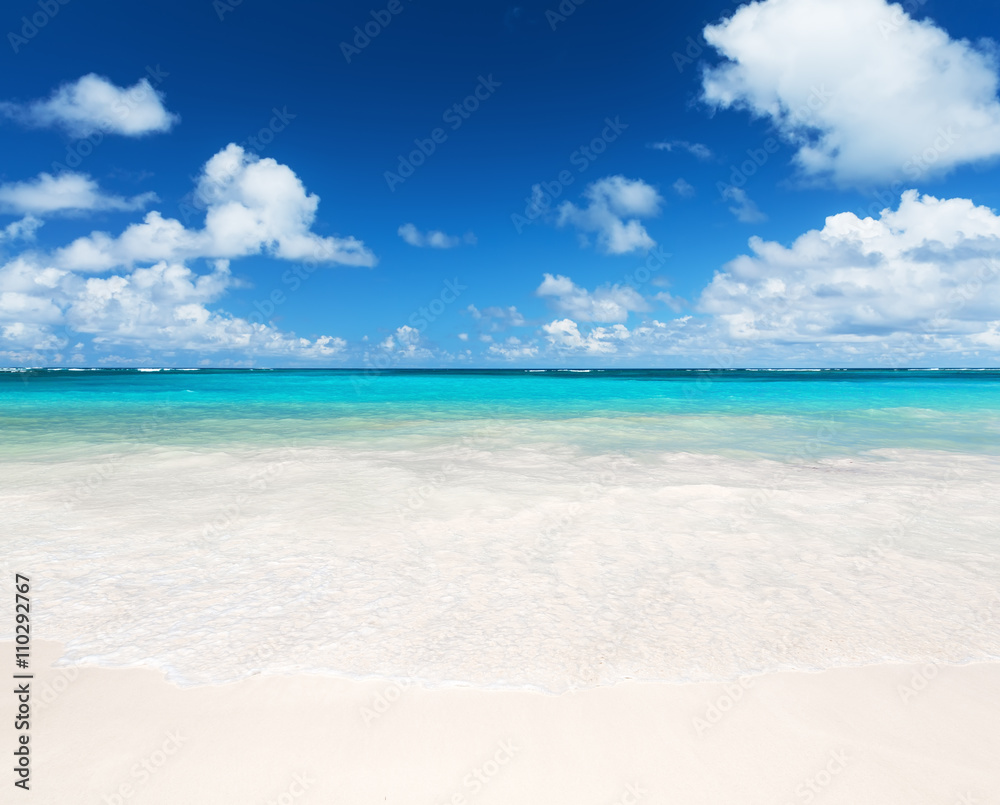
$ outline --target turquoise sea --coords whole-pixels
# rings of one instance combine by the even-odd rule
[[[17,453],[106,446],[126,442],[204,447],[306,443],[425,444],[467,433],[489,420],[512,438],[525,442],[560,440],[589,452],[644,449],[780,457],[811,441],[815,455],[848,455],[868,450],[900,447],[983,453],[1000,453],[1000,370],[456,370],[371,371],[333,370],[176,370],[118,369],[58,370],[36,369],[0,372],[0,450]]]

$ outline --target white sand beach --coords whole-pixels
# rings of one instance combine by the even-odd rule
[[[66,663],[155,668],[180,685],[224,683],[256,673],[328,673],[352,678],[417,679],[430,687],[453,684],[557,693],[626,681],[713,682],[748,674],[892,663],[987,662],[1000,658],[1000,545],[996,544],[1000,458],[929,451],[880,451],[863,457],[782,462],[690,454],[590,455],[554,444],[461,455],[451,446],[419,451],[317,448],[203,450],[154,449],[59,461],[10,461],[0,501],[10,535],[0,570],[33,577],[35,635],[64,644]]]
[[[48,667],[62,649],[57,643],[35,644],[32,792],[24,801],[49,804],[212,805],[218,803],[468,805],[524,804],[569,805],[632,803],[840,803],[854,805],[949,805],[1000,802],[1000,665],[934,666],[885,665],[811,673],[789,672],[746,678],[734,685],[630,683],[559,695],[457,688],[433,690],[309,675],[257,676],[227,685],[177,688],[153,670]],[[0,697],[0,719],[8,723],[13,714],[12,696]],[[13,646],[4,642],[0,654],[7,657]]]
[[[184,447],[156,445],[8,458],[0,501],[9,537],[0,572],[31,576],[31,801],[56,805],[190,804],[629,805],[639,803],[766,803],[937,804],[1000,802],[1000,547],[996,539],[998,457],[986,454],[897,449],[776,459],[661,451],[595,452],[556,443],[513,444],[488,438],[469,448],[453,437],[429,445]],[[0,697],[0,718],[12,721],[15,696]],[[13,644],[0,642],[0,656],[13,657]]]

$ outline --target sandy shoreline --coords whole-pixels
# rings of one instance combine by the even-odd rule
[[[717,681],[740,673],[893,663],[994,661],[1000,658],[1000,554],[995,525],[1000,517],[1000,457],[921,451],[886,451],[860,458],[792,464],[696,454],[586,455],[553,446],[550,451],[496,450],[457,461],[446,448],[409,453],[352,451],[328,446],[275,451],[149,450],[96,472],[91,457],[13,464],[0,496],[9,535],[0,568],[29,575],[34,585],[33,628],[64,645],[68,661],[110,667],[155,666],[181,684],[225,684],[256,672],[465,681],[482,687],[533,688],[554,693],[630,680]]]
[[[560,695],[453,688],[434,690],[316,676],[256,676],[231,685],[176,688],[151,669],[51,668],[61,649],[57,643],[39,642],[34,645],[31,803],[76,803],[384,803],[482,805],[493,803],[807,803],[950,803],[1000,801],[1000,663],[953,666],[875,666],[810,673],[779,673],[744,679],[743,684],[625,684]],[[11,724],[15,702],[11,694],[0,698],[0,721]],[[12,751],[13,730],[5,730],[5,752]],[[12,656],[11,643],[0,643],[0,656]]]

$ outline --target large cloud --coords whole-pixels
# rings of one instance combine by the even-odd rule
[[[160,261],[176,262],[194,258],[234,258],[263,253],[279,258],[371,267],[376,261],[373,254],[356,238],[321,237],[310,231],[316,215],[319,197],[306,191],[300,180],[290,168],[271,159],[259,159],[233,143],[207,161],[198,180],[195,196],[207,209],[204,229],[188,229],[178,220],[164,217],[157,211],[149,212],[142,223],[132,225],[116,238],[100,231],[77,240],[56,254],[56,263],[61,267],[75,270],[98,271]]]
[[[617,175],[602,178],[587,186],[583,194],[587,202],[586,206],[580,207],[568,201],[562,203],[558,209],[557,223],[561,226],[569,223],[585,233],[595,233],[598,245],[605,253],[615,255],[648,250],[657,245],[649,235],[639,218],[658,214],[662,199],[656,189],[641,180],[633,180]]]
[[[1000,154],[1000,104],[997,99],[998,78],[994,56],[964,40],[954,40],[929,21],[914,21],[900,7],[881,0],[766,0],[741,7],[728,21],[705,28],[705,39],[729,60],[703,74],[704,99],[715,106],[740,108],[771,119],[782,137],[799,148],[794,159],[804,176],[830,178],[839,184],[864,185],[904,177],[913,179]]]
[[[816,344],[891,354],[892,350],[949,352],[990,346],[1000,315],[1000,218],[993,211],[962,198],[939,199],[910,190],[903,194],[898,210],[884,210],[879,219],[860,219],[850,211],[829,217],[823,229],[806,232],[789,247],[755,238],[750,243],[753,254],[736,258],[715,276],[701,296],[700,309],[716,317],[724,326],[724,337],[741,343]]]
[[[179,120],[179,116],[168,111],[164,106],[162,93],[154,89],[146,77],[131,87],[118,87],[107,78],[91,73],[73,82],[63,84],[47,99],[24,104],[9,102],[0,103],[0,112],[27,125],[38,127],[58,127],[77,137],[85,137],[97,132],[112,133],[132,137],[167,131]]]
[[[751,253],[732,260],[704,287],[697,305],[699,316],[685,315],[663,321],[634,315],[648,309],[632,302],[648,301],[618,294],[632,289],[609,286],[590,293],[563,276],[547,275],[537,292],[553,301],[563,316],[540,327],[538,359],[550,362],[575,361],[592,365],[661,365],[713,367],[858,365],[862,366],[927,365],[981,366],[994,364],[1000,351],[1000,214],[962,198],[941,199],[911,191],[904,192],[897,209],[884,209],[878,218],[860,219],[850,211],[829,217],[822,229],[805,232],[788,246],[752,237]]]
[[[254,316],[244,319],[214,307],[235,284],[227,259],[262,253],[281,259],[371,266],[376,260],[361,242],[352,238],[320,237],[311,231],[319,199],[307,193],[294,172],[270,159],[258,160],[232,144],[208,161],[198,181],[197,194],[207,207],[204,229],[192,230],[154,211],[116,237],[98,231],[50,254],[32,249],[0,265],[0,356],[14,362],[57,363],[66,361],[60,351],[81,336],[89,336],[100,351],[124,344],[140,354],[173,355],[182,350],[202,355],[228,353],[293,362],[337,359],[345,352],[346,341],[325,334],[308,340],[280,330]],[[49,177],[33,186],[11,186],[7,203],[20,209],[97,209],[131,204],[107,201],[90,181],[58,184],[65,180]],[[4,230],[4,238],[25,237],[39,224],[36,219],[24,219]],[[184,261],[211,257],[211,271],[198,274]],[[92,276],[97,272],[113,272],[106,276]]]
[[[0,354],[10,359],[40,363],[63,362],[64,356],[50,353],[67,347],[67,336],[89,335],[99,348],[125,345],[143,353],[189,351],[202,355],[232,352],[255,357],[275,357],[293,360],[319,360],[339,357],[347,345],[342,339],[322,336],[311,340],[290,335],[264,323],[254,322],[207,307],[221,298],[234,284],[226,261],[217,261],[210,273],[199,275],[186,266],[164,262],[107,277],[86,277],[39,263],[37,254],[19,257],[0,268]]]

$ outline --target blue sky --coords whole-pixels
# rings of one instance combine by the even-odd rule
[[[267,3],[263,0],[84,4],[72,0],[7,3],[0,80],[0,365],[359,366],[992,366],[1000,346],[1000,190],[997,182],[1000,133],[996,47],[1000,16],[995,4],[868,0],[768,0],[750,5],[577,2],[475,3],[419,2]]]

